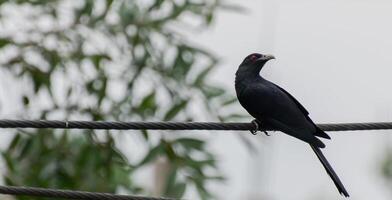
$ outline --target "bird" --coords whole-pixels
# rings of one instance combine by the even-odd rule
[[[280,131],[292,136],[309,144],[326,171],[334,183],[339,192],[342,196],[349,197],[348,193],[341,181],[323,154],[321,150],[325,145],[319,138],[331,139],[329,135],[319,128],[312,120],[309,116],[309,112],[288,92],[276,84],[265,79],[260,75],[260,71],[268,61],[276,58],[272,55],[265,55],[257,53],[252,53],[245,58],[238,68],[235,75],[235,90],[239,102],[251,116],[256,119],[252,121],[256,126],[256,132],[259,126],[264,127],[268,127],[274,130]]]

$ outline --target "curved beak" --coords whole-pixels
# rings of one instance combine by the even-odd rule
[[[265,55],[264,59],[267,60],[275,59],[276,58],[272,55]]]
[[[275,58],[273,55],[265,55],[257,59],[257,61],[264,61],[265,62],[272,59],[276,59]]]

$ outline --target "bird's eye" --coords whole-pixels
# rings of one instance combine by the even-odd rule
[[[252,55],[251,54],[250,59],[252,62],[256,61],[258,57],[256,55]]]

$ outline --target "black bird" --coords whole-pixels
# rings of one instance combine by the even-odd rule
[[[341,195],[349,198],[349,195],[339,178],[327,160],[320,149],[326,146],[318,137],[329,139],[331,138],[322,130],[316,126],[314,122],[310,119],[308,111],[290,94],[282,88],[260,76],[260,71],[268,60],[274,59],[273,55],[265,55],[254,53],[246,57],[240,65],[236,73],[235,86],[237,97],[241,105],[247,110],[249,114],[255,118],[253,122],[259,125],[272,128],[283,132],[310,144],[311,147],[336,186]]]

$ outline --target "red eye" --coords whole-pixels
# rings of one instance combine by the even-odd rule
[[[250,59],[253,63],[258,57],[256,55],[251,55]]]

